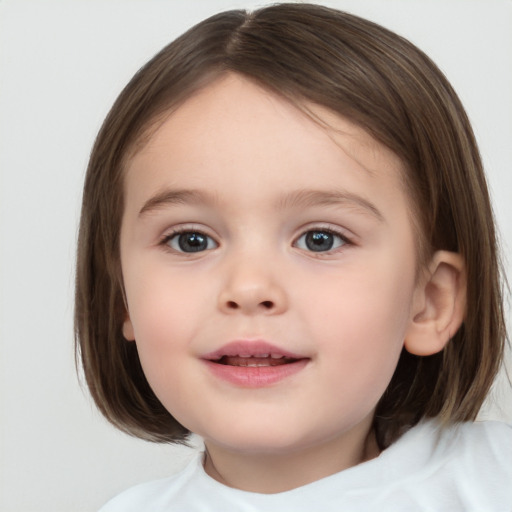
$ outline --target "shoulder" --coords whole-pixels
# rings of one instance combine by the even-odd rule
[[[454,447],[462,453],[472,458],[480,460],[484,462],[494,463],[498,465],[502,464],[507,468],[511,468],[512,442],[512,425],[495,421],[477,421],[473,422],[463,423],[447,429],[445,435],[447,442],[454,443]]]
[[[475,436],[486,440],[491,444],[504,440],[510,440],[512,436],[512,424],[498,421],[477,421],[473,422],[463,423],[458,427],[468,436]]]
[[[413,511],[432,512],[499,512],[512,511],[512,426],[497,422],[470,422],[444,426],[436,419],[424,420],[407,432],[379,456],[361,467],[365,474],[354,472],[362,482],[375,482],[361,489],[361,496],[375,504],[381,512]],[[361,504],[363,510],[370,510]]]
[[[176,501],[176,497],[188,483],[195,473],[200,462],[200,455],[197,455],[182,471],[170,477],[152,481],[136,485],[120,493],[105,504],[98,512],[139,512],[143,510],[150,510],[153,512],[168,511],[170,504]]]
[[[492,470],[496,476],[502,474],[508,477],[508,483],[512,482],[512,425],[494,421],[477,422],[471,423],[465,423],[452,428],[447,434],[447,441],[454,444],[455,460],[473,462],[472,471],[479,474]]]
[[[512,477],[512,425],[494,421],[481,421],[461,423],[448,427],[442,427],[437,421],[430,421],[421,426],[418,430],[418,436],[422,437],[428,452],[428,456],[431,464],[453,469],[459,467],[464,470],[464,474],[469,475],[474,474],[479,476],[483,473],[491,471],[495,477],[502,474],[507,477]]]
[[[445,449],[447,454],[446,461],[441,458],[444,478],[458,493],[465,506],[464,510],[512,511],[512,426],[505,423],[486,421],[484,422],[464,423],[447,430],[446,436]]]
[[[457,424],[449,427],[443,427],[435,420],[424,422],[405,434],[403,439],[397,442],[394,464],[399,461],[402,468],[400,472],[400,493],[407,489],[420,503],[429,504],[420,510],[506,511],[512,510],[512,426],[504,423],[488,421]]]
[[[155,510],[155,502],[159,502],[167,490],[173,486],[173,477],[154,481],[140,484],[130,488],[124,491],[107,502],[98,512],[134,512],[147,509]]]
[[[421,443],[426,449],[429,455],[434,455],[442,459],[449,458],[457,460],[460,456],[493,460],[497,463],[507,460],[506,466],[510,467],[510,456],[512,452],[512,424],[495,421],[480,421],[460,423],[449,426],[443,426],[436,420],[426,420],[409,431],[398,441],[398,445],[402,444],[408,448],[413,444]]]

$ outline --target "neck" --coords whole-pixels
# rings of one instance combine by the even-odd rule
[[[269,494],[287,491],[313,482],[376,457],[379,451],[373,430],[369,428],[362,435],[358,428],[340,438],[333,439],[319,445],[310,446],[290,453],[251,453],[228,450],[205,440],[206,454],[204,466],[207,474],[224,485],[251,492]]]

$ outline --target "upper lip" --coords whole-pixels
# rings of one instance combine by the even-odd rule
[[[227,343],[218,349],[203,355],[202,358],[213,361],[218,360],[225,356],[234,357],[271,357],[278,358],[283,357],[291,359],[305,359],[306,356],[289,351],[263,340],[238,340]]]

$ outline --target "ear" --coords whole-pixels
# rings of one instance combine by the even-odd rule
[[[460,327],[464,319],[466,304],[466,270],[464,261],[459,254],[446,251],[436,251],[424,276],[419,282],[415,292],[411,314],[411,318],[404,344],[406,350],[412,354],[422,356],[432,355],[442,350]]]
[[[134,341],[135,339],[134,330],[133,325],[130,318],[126,293],[123,281],[121,276],[119,280],[120,287],[124,304],[125,318],[123,322],[122,329],[122,333],[124,338],[128,341]]]
[[[126,317],[123,323],[122,330],[122,331],[124,338],[128,341],[134,341],[135,339],[133,325],[129,316],[129,314],[127,311],[126,316]]]

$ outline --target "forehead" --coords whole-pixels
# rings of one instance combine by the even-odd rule
[[[292,172],[297,183],[312,184],[315,178],[322,178],[322,168],[337,166],[346,171],[349,159],[353,174],[365,179],[372,176],[377,180],[391,180],[401,188],[404,170],[401,160],[390,150],[378,142],[364,130],[353,123],[324,107],[304,102],[297,106],[280,96],[239,75],[227,74],[200,90],[161,120],[155,127],[143,147],[129,159],[126,166],[126,192],[130,195],[145,185],[155,188],[173,185],[178,179],[187,181],[187,187],[207,186],[210,181],[222,187],[221,179],[225,178],[230,186],[239,178],[249,187],[248,179],[260,180]]]

